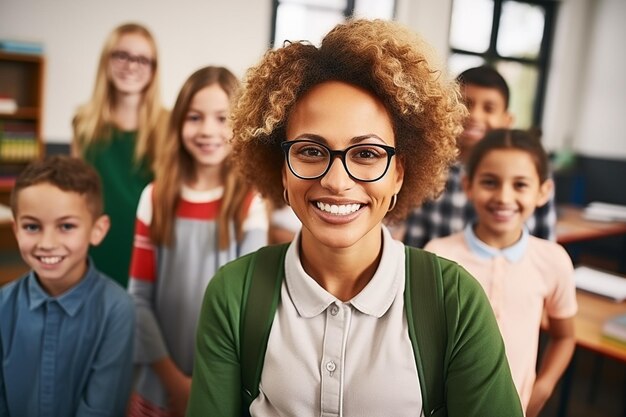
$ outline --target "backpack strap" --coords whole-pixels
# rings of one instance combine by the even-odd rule
[[[406,313],[410,338],[412,344],[419,377],[425,416],[430,416],[442,412],[446,407],[444,394],[445,388],[444,384],[446,368],[445,360],[447,341],[445,313],[443,299],[443,281],[442,274],[438,259],[434,254],[413,247],[405,246],[406,262],[406,280],[404,296]]]
[[[288,244],[282,244],[263,247],[253,254],[246,280],[247,293],[244,288],[244,308],[240,330],[240,340],[243,406],[242,415],[249,415],[249,407],[253,400],[258,396],[260,379],[269,336],[279,299],[284,273],[284,260]]]

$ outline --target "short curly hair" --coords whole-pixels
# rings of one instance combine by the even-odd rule
[[[11,192],[10,203],[14,218],[18,217],[19,210],[18,203],[18,196],[21,191],[29,187],[41,184],[49,184],[65,192],[75,193],[84,197],[91,215],[94,220],[103,214],[103,200],[101,179],[97,171],[84,160],[66,155],[53,155],[41,160],[32,161],[19,175]],[[42,200],[40,204],[46,204]]]
[[[241,92],[233,111],[233,154],[244,175],[252,185],[277,206],[283,205],[282,173],[284,158],[280,143],[287,140],[285,132],[287,120],[297,101],[313,87],[327,81],[341,81],[370,91],[383,103],[391,115],[396,141],[397,155],[404,165],[404,182],[395,207],[385,218],[390,222],[397,222],[403,219],[412,207],[420,205],[425,198],[432,198],[443,190],[447,169],[457,156],[456,139],[462,128],[462,121],[467,111],[462,104],[457,83],[436,67],[432,48],[411,30],[395,22],[376,20],[355,19],[338,25],[325,36],[319,48],[305,42],[288,42],[280,49],[267,51],[259,63],[247,71]]]

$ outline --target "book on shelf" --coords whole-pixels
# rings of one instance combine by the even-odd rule
[[[35,125],[31,122],[9,121],[4,121],[0,123],[0,161],[5,163],[26,162],[36,159],[39,155],[39,145],[35,129]]]
[[[36,55],[43,55],[43,45],[38,42],[27,41],[6,39],[0,39],[0,51],[12,53],[16,53]]]
[[[5,175],[1,172],[0,173],[0,189],[8,189],[10,190],[14,186],[17,175],[18,174],[11,176]],[[0,171],[1,171],[2,165],[0,165]]]
[[[0,138],[0,161],[5,162],[27,162],[38,158],[39,154],[39,145],[37,141],[33,136],[28,138]]]
[[[626,347],[626,313],[624,313],[613,317],[605,321],[603,325],[602,332],[603,337],[607,338],[622,344]]]
[[[4,120],[0,120],[0,133],[15,132],[35,132],[36,128],[35,122],[31,121]]]
[[[16,100],[13,98],[8,96],[2,95],[0,95],[0,113],[12,114],[16,112],[18,110],[18,106]]]

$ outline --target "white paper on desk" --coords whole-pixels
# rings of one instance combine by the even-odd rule
[[[626,221],[626,206],[599,202],[592,202],[583,210],[583,217],[588,220],[607,221]]]
[[[587,267],[580,266],[575,268],[574,275],[577,288],[604,296],[612,299],[618,302],[623,302],[626,298],[626,279],[619,276]]]

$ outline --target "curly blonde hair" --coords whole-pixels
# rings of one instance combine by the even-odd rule
[[[283,188],[281,176],[284,165],[284,157],[280,145],[286,139],[285,132],[287,120],[296,102],[314,86],[330,80],[345,82],[368,90],[381,100],[391,115],[396,139],[397,155],[404,165],[404,182],[394,209],[387,214],[386,221],[395,222],[402,220],[412,207],[420,205],[425,198],[431,198],[442,192],[448,167],[456,158],[456,139],[462,128],[462,121],[467,112],[461,102],[457,83],[436,67],[432,49],[417,34],[397,23],[388,21],[357,19],[338,25],[325,36],[319,48],[305,42],[288,43],[280,49],[267,51],[259,64],[249,69],[244,79],[243,88],[233,112],[233,154],[243,174],[254,187],[278,206],[283,205]]]

